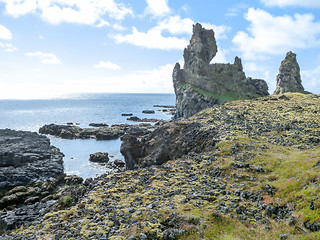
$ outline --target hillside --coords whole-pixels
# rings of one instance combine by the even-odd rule
[[[72,204],[73,194],[61,210],[48,213],[30,226],[23,226],[9,234],[14,239],[186,239],[320,239],[320,190],[319,186],[320,176],[320,95],[287,93],[280,95],[264,97],[254,100],[242,100],[216,105],[199,113],[192,118],[162,124],[149,137],[136,142],[145,151],[138,156],[133,155],[139,168],[123,172],[101,177],[95,181],[74,186],[74,191],[87,189],[87,193]],[[129,152],[131,142],[124,141]]]

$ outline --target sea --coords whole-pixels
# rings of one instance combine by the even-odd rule
[[[52,123],[59,124],[73,123],[81,127],[89,127],[89,123],[126,124],[138,124],[127,120],[126,116],[120,116],[124,113],[130,113],[140,118],[151,118],[169,120],[173,116],[159,110],[164,109],[153,105],[175,105],[175,94],[147,94],[99,93],[97,94],[81,94],[59,99],[37,100],[0,100],[0,129],[10,128],[11,129],[37,132],[41,126]],[[107,152],[112,156],[112,160],[119,159],[124,160],[120,152],[121,140],[112,140],[98,141],[93,139],[81,140],[82,139],[70,140],[49,136],[52,145],[60,149],[64,154],[64,165],[65,173],[71,175],[77,175],[83,178],[94,178],[111,171],[104,165],[89,162],[89,155],[96,152]],[[142,110],[154,110],[156,114],[143,114]]]

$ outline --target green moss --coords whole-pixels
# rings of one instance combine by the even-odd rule
[[[226,102],[238,100],[242,99],[246,99],[247,98],[237,96],[235,93],[226,93],[222,95],[221,95],[214,93],[203,90],[194,86],[186,83],[181,86],[185,88],[189,86],[193,89],[193,90],[206,97],[211,98],[217,99],[221,102],[223,103]]]
[[[64,196],[63,199],[63,203],[68,206],[70,206],[72,202],[72,197],[70,196]]]

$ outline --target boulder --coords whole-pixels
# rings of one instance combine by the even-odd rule
[[[291,52],[287,53],[285,58],[281,63],[279,70],[279,72],[276,79],[277,83],[276,88],[273,94],[280,94],[288,92],[296,92],[305,93],[304,88],[302,84],[300,73],[300,68],[298,63],[296,59],[296,54]]]
[[[172,75],[174,88],[176,96],[176,107],[175,118],[189,117],[202,110],[221,102],[225,102],[240,99],[249,99],[269,95],[268,90],[268,86],[264,80],[247,78],[243,71],[241,59],[236,56],[233,64],[224,64],[218,63],[214,64],[210,64],[211,60],[217,55],[217,47],[213,30],[206,30],[198,22],[193,28],[193,34],[190,43],[184,51],[184,63],[183,70],[178,62],[175,66]]]
[[[134,116],[131,117],[126,119],[129,121],[132,121],[139,122],[142,120],[138,117]]]
[[[90,154],[90,156],[89,161],[94,162],[103,163],[107,163],[109,160],[108,153],[104,152],[96,152],[98,153]]]
[[[115,160],[114,161],[114,165],[118,167],[124,167],[125,166],[125,162],[121,161],[123,160],[117,159]]]

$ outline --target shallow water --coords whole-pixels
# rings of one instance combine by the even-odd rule
[[[43,100],[0,100],[0,128],[8,128],[18,130],[37,131],[43,125],[52,123],[61,124],[65,124],[69,122],[78,123],[80,127],[88,127],[89,123],[95,123],[122,124],[122,123],[135,124],[134,122],[127,121],[125,117],[121,116],[122,113],[132,113],[136,117],[143,118],[170,119],[172,116],[156,110],[163,109],[154,107],[153,105],[175,105],[175,94],[86,94],[67,99]],[[65,172],[68,174],[75,174],[84,178],[95,177],[109,171],[106,167],[97,163],[92,163],[88,161],[90,153],[99,152],[107,152],[114,157],[109,160],[123,159],[120,150],[121,140],[96,141],[92,139],[86,140],[69,140],[50,137],[52,145],[56,146],[65,154],[64,161]],[[143,114],[142,111],[147,109],[151,110],[155,110],[155,114]]]

